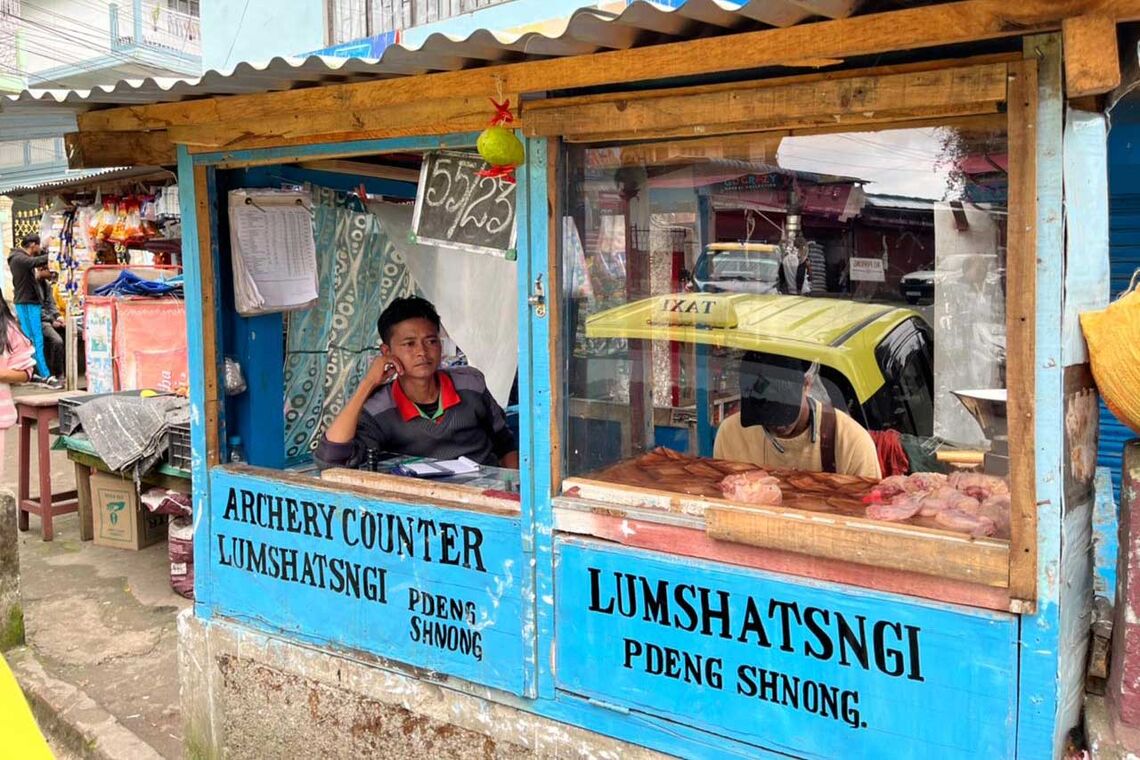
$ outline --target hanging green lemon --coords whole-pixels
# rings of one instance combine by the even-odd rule
[[[485,129],[478,138],[476,147],[481,157],[489,164],[494,167],[506,166],[515,167],[521,165],[525,162],[525,150],[522,142],[518,139],[513,130],[500,126],[492,126]]]

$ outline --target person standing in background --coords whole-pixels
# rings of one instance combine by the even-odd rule
[[[12,249],[8,261],[12,276],[15,311],[21,330],[30,340],[34,348],[38,378],[33,378],[53,388],[61,388],[61,382],[52,375],[46,360],[42,327],[42,294],[38,283],[42,276],[41,271],[48,266],[48,254],[41,252],[40,236],[32,234],[24,237],[19,248]]]
[[[54,294],[53,283],[57,278],[57,274],[49,270],[46,276],[37,277],[37,283],[42,295],[41,325],[45,355],[51,376],[58,378],[64,374],[66,368],[65,339],[65,324]]]
[[[27,382],[31,379],[35,366],[34,347],[20,329],[16,318],[11,311],[5,298],[0,293],[0,482],[4,482],[4,447],[5,431],[17,422],[17,412],[12,399],[11,386]]]

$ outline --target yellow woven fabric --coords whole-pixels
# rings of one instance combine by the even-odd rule
[[[1140,290],[1133,290],[1103,310],[1081,313],[1080,322],[1088,345],[1092,372],[1100,393],[1110,411],[1124,424],[1140,434]]]

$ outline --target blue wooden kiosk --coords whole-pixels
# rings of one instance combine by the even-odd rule
[[[92,156],[115,136],[138,151],[177,151],[192,377],[196,590],[194,612],[181,620],[187,742],[206,756],[260,745],[270,724],[279,750],[357,754],[362,738],[400,710],[450,753],[448,737],[491,742],[506,754],[664,753],[686,757],[1058,757],[1080,714],[1091,588],[1090,529],[1093,492],[1070,476],[1065,400],[1088,385],[1076,313],[1099,302],[1106,283],[1085,281],[1107,255],[1107,240],[1073,240],[1083,227],[1106,224],[1105,125],[1096,100],[1117,73],[1115,23],[1140,16],[1140,3],[1106,4],[1105,15],[1068,17],[1045,2],[1014,4],[972,0],[802,24],[601,53],[277,92],[90,111],[81,118],[73,156]],[[786,510],[743,517],[749,541],[718,540],[701,500],[596,488],[587,477],[568,482],[565,384],[570,352],[560,248],[568,146],[688,139],[710,140],[935,125],[973,119],[1000,124],[1008,139],[1007,331],[1012,516],[1009,539],[985,538]],[[527,156],[516,189],[521,498],[474,498],[434,485],[400,489],[348,472],[323,478],[289,468],[282,449],[282,315],[241,317],[233,309],[225,195],[230,188],[278,186],[282,178],[411,199],[415,183],[325,173],[353,158],[472,147],[493,94],[527,95],[518,118]],[[220,382],[223,357],[238,358],[250,383],[247,393],[227,399]],[[334,692],[353,706],[342,722],[320,705]],[[244,443],[246,464],[230,464],[226,442],[236,433]],[[843,6],[850,13],[859,3],[773,3],[769,6]]]

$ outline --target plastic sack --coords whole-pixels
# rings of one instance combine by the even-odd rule
[[[192,519],[187,517],[176,517],[171,521],[168,536],[168,556],[170,564],[170,579],[172,590],[189,600],[194,598],[193,523]]]
[[[192,510],[190,496],[181,492],[166,489],[159,487],[152,487],[140,495],[140,499],[144,507],[154,514],[163,514],[178,517],[190,517]]]
[[[1080,313],[1080,323],[1088,345],[1092,372],[1099,391],[1107,407],[1124,424],[1135,432],[1140,433],[1140,290],[1136,288],[1140,273],[1137,269],[1127,292],[1103,310]]]

